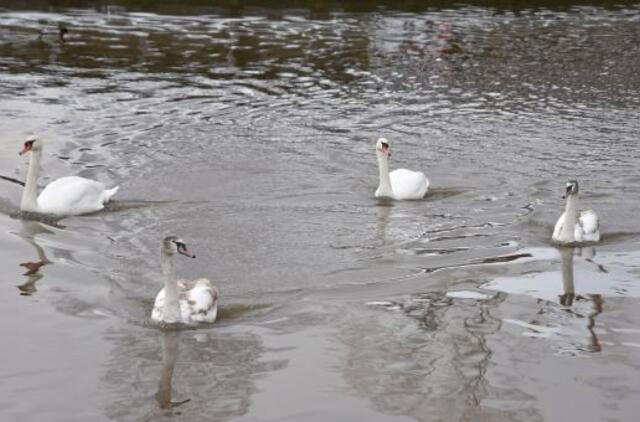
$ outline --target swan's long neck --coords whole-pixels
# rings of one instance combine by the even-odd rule
[[[164,322],[171,323],[180,322],[180,314],[181,316],[177,282],[175,276],[171,255],[162,250],[162,265],[165,282],[164,288],[165,294],[165,300],[163,316]]]
[[[376,192],[376,196],[383,197],[393,197],[393,192],[390,180],[388,158],[385,154],[379,151],[376,151],[377,155],[378,166],[379,172],[379,184],[378,188]]]
[[[577,206],[578,208],[578,198],[577,194],[571,194],[567,196],[565,212],[565,219],[563,227],[561,234],[561,238],[566,241],[575,241],[574,235],[575,225],[577,223],[578,215]]]
[[[36,150],[32,151],[32,157],[29,166],[25,186],[22,197],[20,208],[24,211],[37,211],[38,208],[37,203],[37,181],[40,170],[40,164],[42,153],[41,148]]]

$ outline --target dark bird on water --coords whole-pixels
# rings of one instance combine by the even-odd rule
[[[57,33],[59,41],[63,43],[65,42],[65,35],[69,32],[67,26],[62,22],[58,22],[57,29]],[[38,39],[42,40],[45,36],[49,35],[47,28],[41,28],[39,31]]]

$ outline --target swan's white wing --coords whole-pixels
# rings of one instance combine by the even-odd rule
[[[163,320],[164,310],[165,291],[164,288],[160,290],[155,299],[154,306],[152,312],[151,318],[155,321],[160,322]]]
[[[598,218],[594,211],[590,210],[580,212],[577,223],[574,229],[574,242],[597,242],[600,240],[599,225]],[[565,213],[563,213],[558,220],[555,226],[552,239],[561,243],[560,234],[564,225],[565,217]]]
[[[161,322],[164,320],[165,301],[165,290],[163,287],[157,294],[154,302],[154,306],[152,312],[151,318],[156,321]],[[182,305],[184,301],[186,304],[186,293],[190,287],[194,287],[187,285],[188,281],[180,279],[182,280],[177,280],[178,293],[181,306],[181,310],[186,305]],[[184,311],[181,312],[184,314]]]
[[[598,242],[600,239],[598,215],[592,210],[581,211],[579,215],[578,222],[575,227],[575,237],[577,242]]]
[[[205,322],[214,323],[217,317],[217,306],[219,294],[217,288],[211,285],[209,280],[202,278],[189,283],[188,290],[184,290],[184,297],[180,300],[183,322]]]
[[[179,299],[182,323],[205,322],[212,323],[216,321],[217,315],[217,309],[219,293],[217,288],[211,285],[209,280],[203,278],[191,281],[185,280],[178,280]],[[159,322],[163,322],[165,302],[165,291],[163,287],[156,296],[151,316],[152,320]]]
[[[560,234],[564,225],[565,215],[565,213],[563,213],[558,220],[554,228],[554,230],[552,235],[552,239],[556,241],[560,242]]]
[[[390,179],[394,198],[399,200],[414,199],[420,199],[424,197],[429,187],[429,182],[424,173],[412,171],[405,169],[396,169],[390,173]]]
[[[92,180],[75,176],[61,178],[54,181],[47,185],[38,198],[38,207],[41,212],[62,215],[74,215],[98,211],[104,208],[104,202],[114,193],[114,190],[107,191],[102,183]]]

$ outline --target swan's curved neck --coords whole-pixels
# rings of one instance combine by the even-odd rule
[[[163,250],[161,254],[162,258],[162,265],[165,282],[164,288],[165,292],[165,300],[163,316],[164,322],[171,323],[180,322],[180,308],[177,281],[175,277],[171,255],[168,254]]]
[[[578,219],[578,198],[577,194],[572,194],[567,196],[565,211],[565,219],[563,227],[561,234],[561,238],[567,241],[574,241],[574,235],[575,225]]]
[[[34,212],[38,210],[37,201],[37,181],[40,170],[40,164],[42,153],[42,149],[38,149],[31,152],[32,155],[29,166],[25,186],[22,197],[20,208],[24,211],[32,211]]]
[[[378,188],[376,192],[376,196],[381,197],[393,197],[393,193],[390,180],[388,158],[385,154],[379,151],[376,151],[379,173],[379,184]]]

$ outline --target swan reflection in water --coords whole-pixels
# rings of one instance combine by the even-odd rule
[[[33,294],[37,291],[36,284],[39,280],[43,278],[43,274],[40,271],[41,267],[52,263],[46,256],[43,247],[38,244],[35,236],[39,234],[54,234],[39,222],[23,220],[21,224],[20,232],[15,233],[36,249],[37,261],[28,261],[18,264],[27,270],[23,275],[27,278],[25,282],[17,286],[21,295],[29,296]]]
[[[600,352],[602,348],[596,333],[594,329],[596,317],[603,312],[604,300],[602,294],[589,294],[583,295],[575,293],[574,274],[574,255],[582,257],[585,261],[589,262],[597,266],[598,270],[605,273],[608,271],[601,265],[592,260],[595,255],[595,248],[591,247],[583,248],[560,248],[559,251],[561,259],[561,268],[563,287],[563,292],[559,297],[559,302],[563,307],[572,308],[568,311],[580,318],[586,317],[574,305],[574,302],[587,301],[591,302],[591,312],[586,316],[588,323],[586,327],[590,334],[591,342],[588,347],[588,351],[595,352]]]
[[[376,235],[384,246],[387,242],[387,227],[393,205],[391,202],[384,200],[380,200],[376,209]]]
[[[160,409],[164,410],[168,414],[172,414],[172,409],[190,401],[190,399],[186,399],[181,401],[172,402],[172,381],[178,349],[179,331],[163,331],[162,354],[162,366],[160,380],[158,386],[158,390],[155,396]]]
[[[560,354],[573,355],[582,352],[601,352],[602,345],[598,337],[605,331],[596,329],[596,319],[604,311],[605,297],[617,297],[622,291],[626,294],[636,296],[639,290],[630,282],[629,271],[626,267],[617,264],[618,259],[615,255],[611,256],[604,255],[595,260],[596,250],[592,247],[575,248],[570,246],[551,249],[546,248],[523,250],[528,256],[537,257],[546,265],[559,255],[561,266],[542,271],[536,270],[513,276],[499,277],[481,286],[482,289],[502,291],[513,295],[535,297],[537,306],[536,314],[529,321],[518,318],[503,318],[504,322],[524,328],[522,335],[533,338],[548,339],[556,341],[555,347]],[[588,338],[587,345],[584,338]]]

